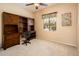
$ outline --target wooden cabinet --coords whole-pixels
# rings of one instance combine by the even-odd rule
[[[20,36],[18,28],[19,18],[20,17],[16,15],[3,12],[3,37],[4,37],[2,41],[2,46],[5,50],[6,49],[10,47],[15,45],[20,44]]]
[[[15,34],[10,34],[4,35],[5,39],[4,40],[3,48],[5,49],[15,45],[20,44],[19,35],[19,33],[13,33]]]
[[[2,46],[5,50],[6,49],[15,45],[20,44],[20,36],[23,36],[23,33],[26,32],[30,31],[32,33],[30,38],[36,37],[36,33],[34,27],[34,19],[26,17],[19,16],[14,14],[3,12],[2,17],[3,15],[3,20],[2,18],[3,22],[3,35]]]
[[[15,24],[19,23],[19,16],[12,14],[6,13],[4,12],[3,14],[4,24]]]

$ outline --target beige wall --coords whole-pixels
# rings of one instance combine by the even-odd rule
[[[2,40],[2,12],[5,12],[3,11],[7,12],[19,15],[27,17],[29,17],[33,18],[33,17],[32,13],[21,7],[15,4],[0,4],[0,46],[1,48]]]
[[[48,8],[35,13],[34,12],[35,22],[35,26],[37,33],[37,38],[40,39],[44,39],[52,41],[66,44],[74,46],[78,45],[77,44],[77,4],[57,4]],[[52,13],[53,12],[58,12],[57,17],[57,30],[56,31],[48,32],[44,31],[43,26],[42,14]],[[66,13],[67,12],[71,12],[72,14],[72,26],[63,26],[62,28],[62,23],[61,25],[62,19],[61,14]]]
[[[78,56],[79,54],[79,3],[78,6],[78,26],[77,24],[78,30],[77,29],[78,33],[77,31],[78,36],[77,34],[78,42],[77,40],[78,46]]]

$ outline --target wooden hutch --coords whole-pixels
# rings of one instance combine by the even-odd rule
[[[3,19],[3,33],[2,46],[3,49],[6,49],[15,45],[21,44],[20,43],[20,36],[22,36],[22,33],[30,30],[30,31],[34,31],[33,35],[32,33],[31,36],[32,37],[36,37],[36,33],[34,27],[34,19],[26,17],[24,17],[13,14],[5,12],[3,12],[2,17],[3,15],[2,21]]]

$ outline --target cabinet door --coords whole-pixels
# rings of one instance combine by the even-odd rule
[[[2,42],[3,46],[1,46],[5,49],[6,49],[12,46],[16,45],[20,43],[20,37],[18,29],[19,17],[19,16],[12,14],[7,13],[3,13],[3,33],[4,37],[2,41],[3,43]]]
[[[5,13],[3,13],[4,24],[18,24],[19,22],[19,16],[11,14]]]
[[[19,41],[20,38],[18,33],[14,33],[16,34],[9,35],[5,35],[4,44],[4,49],[8,48],[15,45],[20,44],[20,39]]]

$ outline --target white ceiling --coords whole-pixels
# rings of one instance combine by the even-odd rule
[[[34,5],[26,6],[24,6],[28,3],[17,3],[17,5],[26,9],[30,11],[31,12],[35,12],[43,9],[56,4],[57,3],[48,3],[47,2],[48,6],[42,6],[40,5],[38,9],[39,10],[36,10]]]

